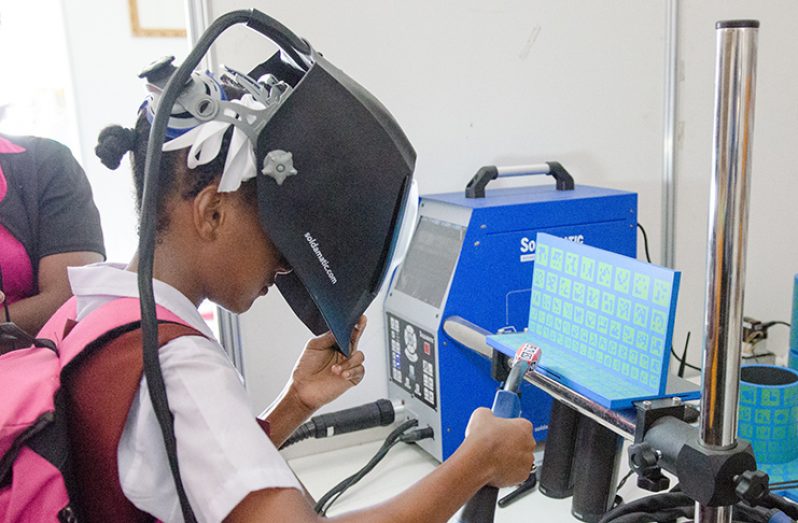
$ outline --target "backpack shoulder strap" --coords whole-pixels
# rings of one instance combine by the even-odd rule
[[[82,353],[84,349],[98,342],[108,341],[128,330],[139,328],[141,317],[139,301],[137,298],[119,298],[100,306],[78,322],[74,322],[75,312],[60,328],[56,328],[53,334],[59,337],[57,342],[62,368],[67,367],[75,357]],[[184,325],[190,327],[186,322],[164,307],[157,306],[156,312],[159,322],[169,322]],[[64,332],[59,333],[59,329]]]
[[[152,517],[140,511],[124,496],[119,479],[117,450],[130,408],[138,390],[143,371],[142,342],[137,300],[120,299],[106,305],[89,315],[75,326],[63,345],[73,356],[80,354],[62,376],[68,415],[68,425],[75,490],[79,497],[78,502],[86,521],[104,521],[135,522],[152,521]],[[202,336],[204,335],[164,309],[158,309],[160,347],[181,336]],[[83,352],[72,347],[89,340]]]
[[[40,330],[36,337],[50,340],[58,345],[69,331],[70,326],[73,325],[76,317],[77,299],[72,297],[56,310],[56,311],[44,325]]]

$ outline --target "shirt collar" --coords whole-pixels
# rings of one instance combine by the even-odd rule
[[[139,297],[137,273],[125,270],[125,265],[121,264],[103,262],[86,266],[68,268],[69,281],[74,295],[77,299],[78,316],[83,308],[90,307],[92,298],[119,298],[124,297],[135,298]],[[158,280],[153,280],[155,303],[169,310],[210,339],[215,340],[215,337],[197,309],[189,299],[174,287]]]

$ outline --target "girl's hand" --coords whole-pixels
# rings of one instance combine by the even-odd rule
[[[335,340],[330,331],[309,340],[292,373],[291,389],[299,402],[311,412],[330,402],[358,383],[363,379],[365,371],[363,364],[365,356],[357,347],[367,322],[366,317],[362,316],[354,327],[350,340],[350,357],[346,358],[334,348]]]
[[[487,473],[487,483],[496,487],[504,487],[520,483],[527,479],[534,462],[535,443],[532,424],[524,418],[507,419],[495,417],[488,408],[478,408],[472,414],[466,430],[466,437],[461,447],[477,459],[489,459],[480,469]]]

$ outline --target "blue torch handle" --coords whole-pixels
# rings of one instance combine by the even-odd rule
[[[494,402],[492,408],[492,412],[496,417],[507,418],[507,419],[520,417],[521,411],[521,406],[520,399],[517,393],[506,390],[498,390],[494,398]]]
[[[460,516],[460,523],[493,523],[498,496],[498,488],[490,486],[484,486],[465,505]],[[515,418],[520,416],[521,410],[520,398],[517,393],[506,390],[498,390],[495,396],[492,411],[495,416],[503,418]]]

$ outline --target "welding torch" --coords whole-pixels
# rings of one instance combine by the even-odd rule
[[[521,413],[521,404],[518,392],[526,374],[534,369],[540,359],[542,352],[540,348],[530,343],[525,343],[517,350],[508,376],[502,388],[496,392],[493,405],[491,410],[495,416],[503,418],[518,418]],[[498,488],[491,486],[484,486],[466,503],[460,515],[459,523],[488,523],[493,521],[498,497]]]

